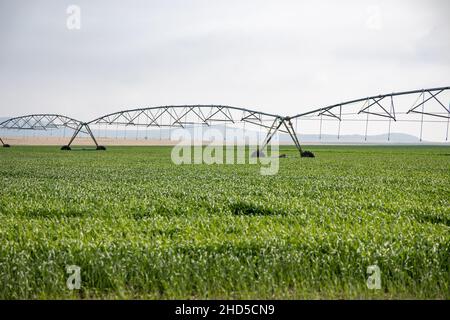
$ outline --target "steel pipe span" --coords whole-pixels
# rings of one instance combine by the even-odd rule
[[[0,128],[6,129],[27,130],[47,130],[64,127],[75,129],[84,122],[66,116],[57,114],[31,114],[22,116],[10,118],[0,123]]]
[[[75,130],[68,144],[61,148],[69,151],[72,143],[80,132],[87,134],[91,137],[98,150],[106,149],[98,144],[90,126],[95,124],[155,127],[183,127],[187,125],[199,124],[208,126],[214,123],[223,122],[235,123],[240,122],[248,123],[262,127],[268,131],[261,147],[265,147],[277,132],[288,133],[302,156],[306,156],[303,151],[291,120],[315,116],[327,116],[342,121],[344,115],[363,113],[386,118],[397,122],[399,115],[417,114],[441,118],[450,119],[450,105],[441,101],[439,95],[450,90],[450,86],[389,93],[345,101],[327,106],[318,108],[291,116],[285,116],[244,108],[221,105],[184,105],[148,107],[129,109],[107,114],[86,122],[62,115],[54,114],[33,114],[11,118],[0,123],[0,129],[35,130],[49,130],[64,127]],[[405,112],[397,112],[393,97],[406,96],[408,95],[418,95],[416,102]],[[356,104],[361,102],[365,103],[357,113],[342,113],[342,108],[347,106]],[[424,109],[426,103],[431,101],[438,103],[440,111],[429,111]],[[383,105],[387,97],[390,101],[389,106]],[[5,146],[9,146],[1,138],[0,142]]]
[[[231,110],[243,112],[245,116],[240,120],[244,120],[248,117],[255,117],[259,119],[263,117],[276,118],[285,118],[283,116],[245,108],[221,105],[176,105],[172,106],[161,106],[137,108],[119,111],[101,116],[88,122],[87,124],[98,123],[113,119],[111,124],[121,116],[127,114],[138,113],[139,116],[145,112],[150,112],[157,117],[159,111],[165,112],[169,112],[170,115],[175,115],[169,111],[180,110],[183,115],[176,114],[180,119],[190,113],[194,113],[202,111],[196,114],[201,118],[203,114],[203,119],[206,123],[208,120],[213,121],[216,119],[208,119],[208,115],[201,110],[207,110],[212,111],[209,116],[226,112]],[[156,111],[156,114],[151,112]],[[228,118],[231,122],[232,119]],[[129,123],[135,125],[135,123]]]
[[[101,149],[88,125],[84,122],[70,117],[58,114],[32,114],[10,118],[0,123],[0,129],[17,130],[51,130],[63,128],[68,128],[74,130],[74,134],[69,144],[61,148],[65,150],[70,150],[70,144],[76,136],[81,132],[90,135],[95,144],[98,149]],[[10,145],[6,143],[0,138],[0,141],[4,147],[10,147]]]
[[[388,97],[394,98],[393,97],[418,94],[423,95],[426,93],[430,93],[430,97],[426,101],[414,106],[410,108],[407,113],[411,113],[431,99],[436,99],[442,106],[448,115],[444,117],[447,118],[450,116],[450,106],[447,108],[442,102],[437,99],[437,95],[445,91],[450,90],[450,85],[445,87],[438,87],[434,88],[413,90],[400,92],[396,92],[385,94],[350,100],[337,103],[327,106],[318,108],[305,112],[297,114],[291,117],[293,119],[306,116],[311,115],[316,113],[320,115],[321,113],[329,111],[336,108],[361,102],[372,101],[372,104],[368,104],[367,108],[373,105],[377,105],[382,100]],[[434,116],[440,116],[437,114],[428,114]]]

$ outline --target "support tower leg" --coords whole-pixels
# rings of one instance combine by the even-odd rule
[[[272,124],[261,146],[257,152],[257,156],[262,155],[262,150],[268,145],[275,134],[280,128],[283,124],[294,143],[296,147],[299,152],[301,157],[315,157],[314,153],[310,151],[306,151],[302,150],[302,148],[290,118],[286,117],[287,118],[276,118]]]
[[[270,142],[273,137],[276,133],[283,123],[283,119],[279,118],[276,118],[273,122],[266,136],[261,145],[262,146],[257,148],[256,155],[258,157],[264,157],[264,155],[263,151]]]
[[[2,144],[2,146],[7,148],[11,146],[10,145],[5,143],[4,142],[0,137],[0,141]]]
[[[82,130],[84,127],[86,131],[90,136],[95,144],[96,148],[96,150],[105,150],[107,149],[103,146],[100,146],[94,136],[88,124],[87,123],[83,123],[75,130],[68,144],[61,147],[61,150],[71,150],[71,145],[75,139]]]
[[[293,126],[290,118],[285,118],[283,122],[292,140],[293,140],[296,147],[299,152],[301,157],[315,157],[314,153],[310,151],[303,151],[297,135]]]

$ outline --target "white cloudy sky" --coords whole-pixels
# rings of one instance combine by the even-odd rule
[[[122,1],[11,1],[0,0],[0,116],[12,116],[30,113],[55,112],[86,120],[107,113],[130,107],[178,104],[222,104],[252,108],[273,113],[290,115],[343,100],[396,91],[450,85],[450,0],[402,1],[314,1],[210,0]],[[70,30],[66,28],[67,8],[71,3],[81,7],[81,30]]]

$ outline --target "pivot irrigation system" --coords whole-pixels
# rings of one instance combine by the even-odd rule
[[[106,150],[104,146],[99,145],[91,129],[92,126],[111,126],[138,127],[175,128],[184,128],[196,125],[209,127],[220,123],[233,125],[240,124],[249,124],[267,130],[265,137],[257,150],[263,150],[270,142],[276,133],[280,132],[288,135],[296,147],[302,157],[315,157],[312,152],[304,151],[298,137],[298,127],[293,125],[292,121],[320,120],[320,125],[319,129],[321,138],[323,122],[328,120],[337,121],[338,125],[337,138],[341,137],[341,122],[363,121],[365,125],[365,135],[367,139],[368,123],[375,121],[383,121],[388,123],[388,141],[390,137],[392,124],[401,122],[420,123],[420,138],[422,142],[422,130],[424,122],[446,122],[445,140],[448,141],[450,116],[450,103],[442,99],[443,93],[450,93],[450,87],[438,87],[385,94],[346,101],[328,106],[318,108],[289,117],[243,108],[219,105],[194,105],[164,106],[130,109],[108,114],[87,122],[80,121],[66,116],[54,114],[34,114],[11,118],[0,123],[0,129],[15,130],[49,130],[65,128],[74,131],[68,143],[60,148],[69,151],[75,139],[81,133],[85,134],[91,138],[97,150]],[[414,98],[414,103],[405,108],[405,97]],[[0,138],[0,141],[5,148],[10,146]]]

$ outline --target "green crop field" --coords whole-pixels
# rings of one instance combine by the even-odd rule
[[[16,147],[0,149],[0,298],[68,299],[127,298],[134,299],[269,298],[282,299],[369,298],[428,298],[449,299],[450,207],[450,147],[433,147],[313,146],[308,148],[316,153],[316,159],[300,159],[294,148],[282,147],[288,158],[280,160],[279,174],[271,176],[260,175],[259,165],[173,165],[170,147],[112,147],[102,152],[80,151],[62,152],[56,147]],[[66,285],[68,264],[81,267],[81,290],[69,290]],[[377,265],[381,272],[381,289],[369,289],[367,267]]]

